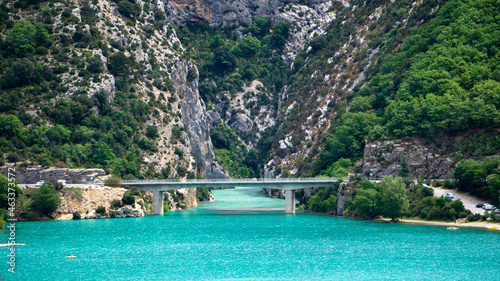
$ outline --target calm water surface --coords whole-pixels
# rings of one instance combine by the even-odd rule
[[[27,245],[17,248],[16,274],[7,272],[7,248],[0,249],[0,269],[5,280],[235,280],[427,280],[473,280],[477,279],[500,280],[499,254],[500,250],[500,233],[470,229],[450,231],[443,227],[436,227],[381,223],[333,217],[302,212],[295,215],[285,215],[281,212],[253,212],[216,210],[221,208],[284,207],[284,200],[267,198],[255,190],[240,188],[235,190],[219,190],[213,192],[217,201],[205,204],[189,211],[168,213],[161,217],[151,216],[139,218],[70,221],[30,222],[17,223],[16,241]],[[0,234],[0,242],[7,241],[9,233],[3,230]],[[69,254],[74,254],[79,258],[71,260],[64,258]]]

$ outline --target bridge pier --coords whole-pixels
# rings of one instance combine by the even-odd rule
[[[295,208],[296,210],[295,203],[295,190],[285,190],[285,198],[286,206],[285,211],[286,209],[286,214],[295,214]]]
[[[158,215],[163,216],[164,212],[164,191],[152,191],[153,195],[153,211],[154,215]]]

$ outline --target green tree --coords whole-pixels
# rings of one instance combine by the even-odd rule
[[[17,199],[22,193],[21,189],[16,185],[18,184],[14,182],[15,186],[9,185],[9,181],[7,177],[0,175],[0,209],[2,209],[6,210],[10,207],[9,204],[8,197],[9,199],[9,187],[14,190],[15,196]]]
[[[34,38],[33,38],[36,43],[37,46],[50,46],[50,43],[51,37],[49,33],[43,25],[42,23],[36,23],[35,26],[35,31]]]
[[[159,137],[158,129],[157,126],[151,125],[146,128],[146,136],[152,139]]]
[[[134,18],[138,17],[141,11],[141,7],[138,3],[134,3],[134,4],[127,0],[123,0],[118,3],[118,11],[123,15],[126,17],[130,18]]]
[[[372,218],[378,215],[377,208],[377,202],[379,193],[375,189],[369,188],[367,189],[360,189],[356,190],[356,194],[352,203],[354,207],[358,212],[360,216],[365,217]]]
[[[73,220],[77,220],[81,219],[81,215],[78,211],[74,211],[76,212],[73,212]]]
[[[107,186],[116,187],[120,187],[122,184],[121,178],[117,175],[112,175],[106,179],[104,183]]]
[[[198,76],[197,69],[194,67],[190,67],[192,68],[189,68],[186,79],[189,82],[191,82],[198,78]]]
[[[103,63],[101,59],[100,55],[95,55],[90,59],[86,69],[90,72],[93,73],[102,73],[104,69],[103,67]]]
[[[220,46],[222,47],[219,47],[214,51],[214,55],[213,64],[216,71],[221,73],[225,73],[233,71],[237,64],[235,56],[233,55],[227,46]]]
[[[124,195],[123,194],[122,201],[123,205],[131,205],[135,203],[135,196],[131,194],[131,193],[127,191]]]
[[[112,151],[108,144],[105,143],[101,141],[98,141],[93,147],[94,149],[94,153],[92,157],[92,161],[95,163],[104,165],[108,164],[109,160],[110,161],[117,157],[116,156]]]
[[[400,166],[400,170],[398,171],[399,175],[399,176],[403,177],[407,177],[409,176],[411,172],[408,161],[407,161],[406,157],[402,157],[399,162]]]
[[[454,176],[456,180],[456,185],[459,190],[471,192],[473,194],[478,195],[482,197],[488,197],[488,190],[486,181],[487,175],[486,171],[484,170],[481,162],[473,160],[462,160],[456,165],[454,172]]]
[[[96,213],[101,214],[105,213],[106,211],[106,210],[105,206],[101,206],[103,205],[97,207],[99,208],[96,209]]]
[[[30,52],[34,51],[36,45],[35,36],[37,31],[34,25],[30,22],[25,20],[21,20],[16,23],[11,30],[6,31],[5,43],[9,44],[14,50],[17,55],[23,56]]]
[[[397,178],[395,179],[391,176],[385,176],[382,180],[380,185],[381,189],[381,194],[380,209],[383,216],[391,218],[393,221],[400,217],[405,213],[408,208],[408,201],[406,191],[406,186],[402,178]]]
[[[254,36],[260,39],[261,39],[267,35],[270,31],[272,26],[272,22],[271,19],[262,17],[263,16],[258,16],[260,17],[255,18],[249,28],[249,30],[252,34]]]
[[[382,121],[382,119],[378,117],[372,112],[359,112],[355,113],[346,113],[341,124],[336,128],[326,137],[324,150],[318,157],[315,163],[315,169],[317,174],[326,169],[333,163],[342,158],[349,158],[355,160],[362,156],[362,152],[364,148],[366,138],[375,125]]]
[[[456,180],[456,185],[458,189],[475,195],[495,203],[500,202],[500,157],[495,157],[493,158],[487,158],[483,161],[465,160],[460,161],[456,166],[454,172],[454,176]]]
[[[7,137],[12,138],[16,136],[19,137],[22,133],[23,128],[23,124],[19,119],[17,116],[11,114],[7,116],[3,115],[0,115],[0,135],[4,137]]]
[[[0,216],[0,231],[4,229],[5,227],[5,225],[6,221],[5,221],[3,216]]]
[[[7,69],[3,78],[2,84],[2,88],[6,89],[18,87],[32,84],[36,82],[41,82],[42,78],[40,74],[36,69],[35,64],[30,60],[26,58],[22,58],[15,61],[11,67]]]
[[[56,191],[50,183],[46,183],[34,191],[32,195],[32,199],[31,208],[37,211],[42,215],[52,216],[52,214],[58,207],[61,203],[61,199]]]
[[[196,188],[196,197],[198,202],[207,201],[209,201],[211,197],[211,194],[210,189],[206,188]]]
[[[225,43],[224,39],[220,34],[216,34],[212,39],[209,46],[210,46],[210,48],[214,50],[220,47],[225,45]]]
[[[348,159],[342,158],[337,161],[333,163],[332,164],[328,169],[321,172],[320,174],[321,176],[336,177],[347,177],[350,169],[352,166],[352,162]]]
[[[328,187],[320,188],[313,193],[307,202],[307,208],[314,211],[319,212],[327,212],[335,210],[337,201],[336,192],[338,187],[338,183],[337,185]]]
[[[250,58],[254,57],[259,51],[261,44],[260,40],[255,37],[251,36],[246,36],[248,37],[243,38],[233,50],[233,53],[237,56],[249,59]]]
[[[324,48],[327,44],[328,43],[326,38],[327,37],[319,35],[321,36],[315,36],[309,43],[309,44],[311,48],[311,52],[316,52]]]
[[[122,77],[129,74],[130,70],[134,63],[131,58],[127,57],[124,53],[120,51],[115,53],[109,57],[109,64],[108,66],[112,74],[118,76],[122,76]]]
[[[289,36],[291,23],[287,22],[281,21],[279,25],[275,28],[274,32],[271,35],[269,39],[269,43],[268,44],[270,48],[277,50],[283,50]]]
[[[487,180],[489,187],[491,195],[492,200],[498,204],[499,201],[500,203],[500,166],[499,169],[497,169],[495,174],[491,174],[487,176]]]

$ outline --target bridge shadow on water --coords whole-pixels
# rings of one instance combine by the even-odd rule
[[[198,207],[190,208],[184,211],[177,211],[164,214],[166,215],[172,216],[181,215],[285,215],[285,199],[272,198],[267,194],[258,189],[246,187],[237,187],[233,189],[228,189],[212,190],[215,200],[208,202],[201,202]],[[302,213],[300,210],[298,213]]]

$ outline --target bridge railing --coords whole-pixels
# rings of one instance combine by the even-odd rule
[[[234,179],[166,179],[160,180],[156,179],[140,180],[122,180],[123,185],[152,183],[151,184],[157,183],[161,184],[162,183],[228,183],[226,184],[249,182],[268,182],[272,183],[287,182],[335,182],[339,180],[347,181],[347,178],[329,178],[317,177],[315,178],[256,178]]]

